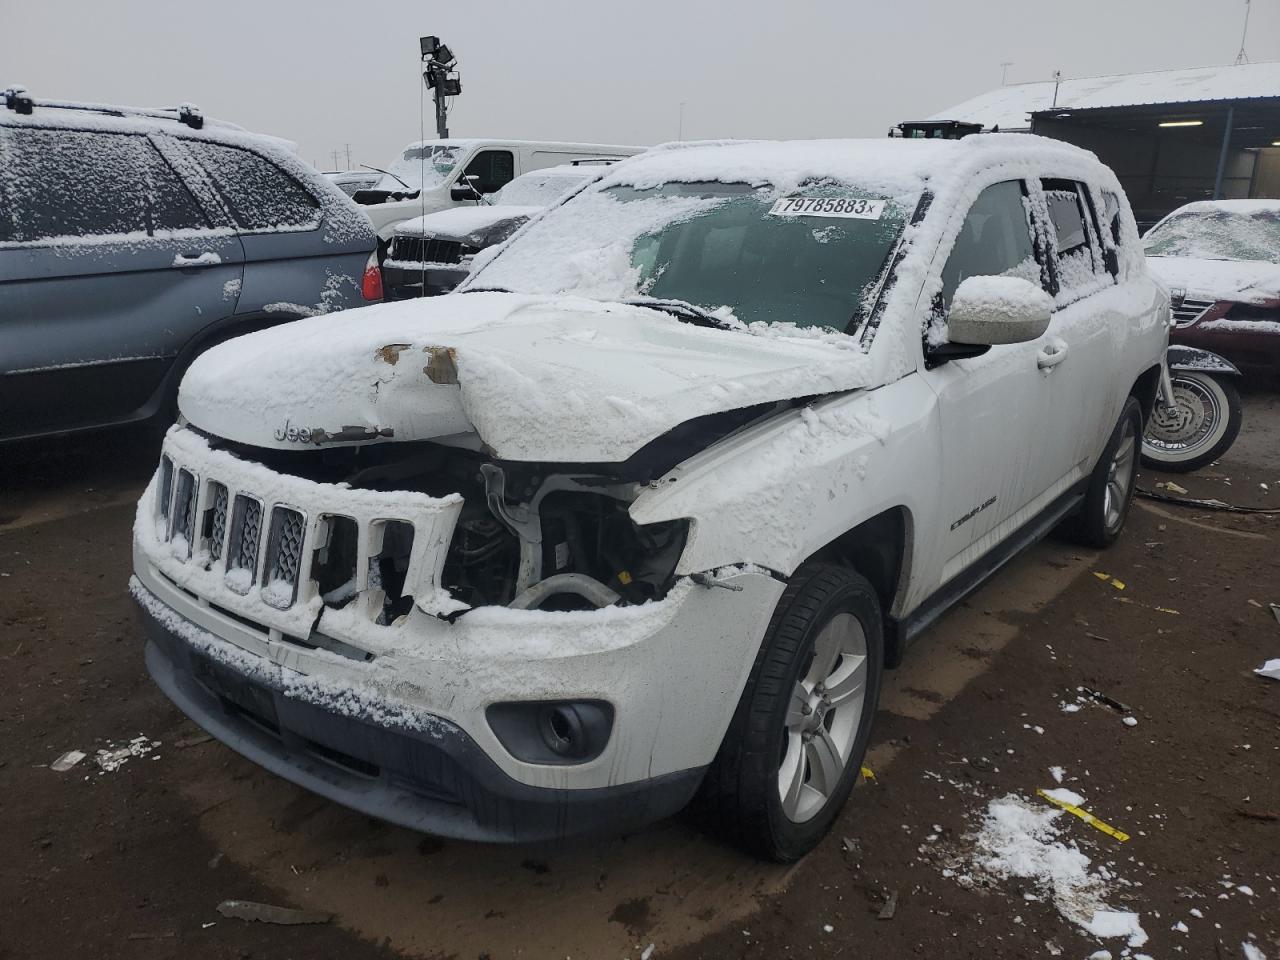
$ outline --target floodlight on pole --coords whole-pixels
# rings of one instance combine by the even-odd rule
[[[461,89],[460,77],[455,69],[456,57],[449,47],[437,36],[420,37],[420,54],[424,66],[423,79],[428,89],[432,90],[435,106],[437,133],[440,139],[448,138],[447,117],[447,98],[460,95]]]

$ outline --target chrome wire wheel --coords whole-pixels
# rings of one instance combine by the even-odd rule
[[[1129,498],[1134,476],[1135,459],[1138,453],[1138,438],[1132,420],[1124,419],[1120,439],[1109,466],[1104,499],[1104,515],[1106,528],[1113,531],[1122,522]]]
[[[1176,376],[1172,380],[1174,397],[1172,406],[1168,407],[1158,400],[1152,414],[1144,441],[1156,450],[1171,456],[1191,457],[1207,444],[1215,440],[1224,416],[1218,396],[1199,378]]]
[[[861,623],[852,613],[844,612],[833,617],[815,638],[813,656],[807,672],[795,682],[785,718],[782,754],[777,779],[783,813],[794,823],[802,823],[817,815],[837,789],[860,730],[867,684],[867,639]]]

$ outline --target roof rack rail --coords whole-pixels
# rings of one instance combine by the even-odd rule
[[[6,89],[3,94],[6,108],[20,114],[32,114],[35,107],[64,110],[75,110],[119,117],[145,117],[150,119],[173,120],[197,130],[204,128],[205,119],[199,107],[190,103],[182,103],[176,107],[156,109],[127,107],[99,104],[82,103],[70,101],[40,100],[33,99],[21,85],[15,85]]]
[[[5,107],[19,114],[32,114],[34,103],[32,98],[26,94],[26,89],[18,84],[4,90]]]

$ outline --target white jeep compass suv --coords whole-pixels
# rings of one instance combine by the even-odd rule
[[[214,736],[277,774],[358,810],[427,832],[482,840],[526,840],[629,827],[676,812],[696,796],[720,829],[759,855],[789,861],[811,849],[836,817],[859,773],[884,669],[896,665],[913,638],[1019,550],[1057,526],[1096,547],[1119,535],[1130,503],[1144,418],[1152,404],[1168,330],[1168,295],[1148,276],[1130,209],[1116,178],[1088,152],[1029,135],[986,135],[959,140],[680,144],[620,163],[587,190],[533,218],[453,294],[303,320],[217,346],[194,363],[179,392],[183,421],[168,433],[160,466],[137,510],[133,591],[142,611],[149,671],[171,699]]]

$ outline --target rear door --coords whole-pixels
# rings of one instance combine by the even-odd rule
[[[160,404],[159,388],[173,360],[192,333],[219,316],[233,312],[244,256],[238,239],[218,211],[203,206],[147,134],[12,125],[0,128],[0,194],[10,216],[0,223],[0,419],[0,437],[10,438],[124,421],[148,415]]]
[[[343,246],[326,243],[322,234],[322,211],[318,199],[301,183],[264,153],[249,147],[185,138],[180,145],[202,166],[238,228],[245,255],[244,277],[237,313],[255,313],[283,321],[346,307],[358,300],[359,277],[366,254],[361,254],[354,265],[341,255]]]
[[[1119,415],[1118,402],[1129,385],[1117,386],[1117,359],[1124,346],[1132,308],[1122,303],[1125,293],[1116,286],[1115,258],[1107,256],[1095,212],[1095,199],[1085,184],[1069,179],[1045,179],[1039,183],[1042,201],[1033,204],[1047,222],[1050,271],[1045,289],[1054,296],[1057,307],[1046,335],[1053,364],[1041,367],[1049,390],[1049,402],[1042,419],[1043,438],[1042,456],[1036,465],[1036,483],[1051,495],[1062,492],[1089,473]]]

